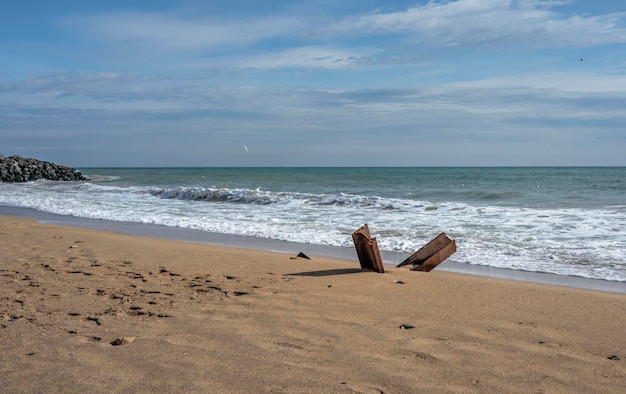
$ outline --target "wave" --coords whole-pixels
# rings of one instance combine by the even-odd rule
[[[323,206],[372,208],[392,210],[409,204],[413,207],[424,205],[421,203],[412,201],[388,199],[374,196],[364,196],[344,194],[334,195],[287,192],[271,192],[258,189],[253,190],[249,189],[205,188],[193,188],[179,187],[172,189],[153,189],[148,192],[152,195],[164,199],[176,199],[181,200],[239,204],[262,205],[293,203],[308,205]]]
[[[119,180],[122,178],[120,176],[116,176],[104,175],[93,174],[88,176],[90,181],[93,182],[109,182]]]
[[[496,200],[517,199],[521,198],[525,196],[525,194],[521,192],[505,192],[483,191],[470,191],[463,193],[465,196],[474,198],[480,200],[491,201]]]
[[[286,193],[282,196],[278,193],[263,192],[259,190],[233,189],[203,188],[192,188],[180,187],[173,189],[154,189],[149,192],[152,195],[164,199],[173,199],[193,201],[218,202],[228,203],[264,205],[279,203],[289,193]]]
[[[527,194],[521,191],[488,190],[473,190],[469,189],[465,190],[453,189],[455,190],[440,190],[435,192],[431,192],[428,194],[432,197],[440,199],[448,199],[466,201],[483,201],[487,202],[502,201],[517,201],[527,196]]]

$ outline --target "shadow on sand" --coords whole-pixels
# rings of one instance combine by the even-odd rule
[[[372,271],[360,268],[340,268],[342,269],[337,269],[323,270],[302,272],[296,273],[287,274],[284,276],[299,276],[318,277],[340,275],[349,274],[353,274],[367,272],[372,272]]]

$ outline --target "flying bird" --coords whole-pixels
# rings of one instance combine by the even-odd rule
[[[243,145],[243,149],[247,152],[249,151],[249,148],[247,146]]]

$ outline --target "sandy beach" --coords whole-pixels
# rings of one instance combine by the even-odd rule
[[[159,392],[281,393],[545,392],[621,393],[626,390],[626,296],[621,294],[478,277],[434,270],[428,274],[390,267],[385,275],[361,270],[357,261],[338,260],[313,256],[308,260],[292,255],[123,235],[110,232],[43,224],[28,219],[0,215],[0,382],[3,392]]]

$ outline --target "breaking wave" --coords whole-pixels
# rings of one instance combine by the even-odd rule
[[[361,208],[394,209],[407,205],[408,201],[383,198],[374,196],[363,196],[346,194],[332,195],[288,192],[273,192],[256,189],[196,188],[179,187],[172,189],[152,189],[149,193],[153,196],[165,199],[173,199],[191,201],[199,201],[219,203],[258,205],[270,205],[275,204],[298,203],[308,205],[344,207],[352,206]],[[415,206],[415,202],[410,202],[410,205]],[[418,202],[418,206],[423,205]]]

